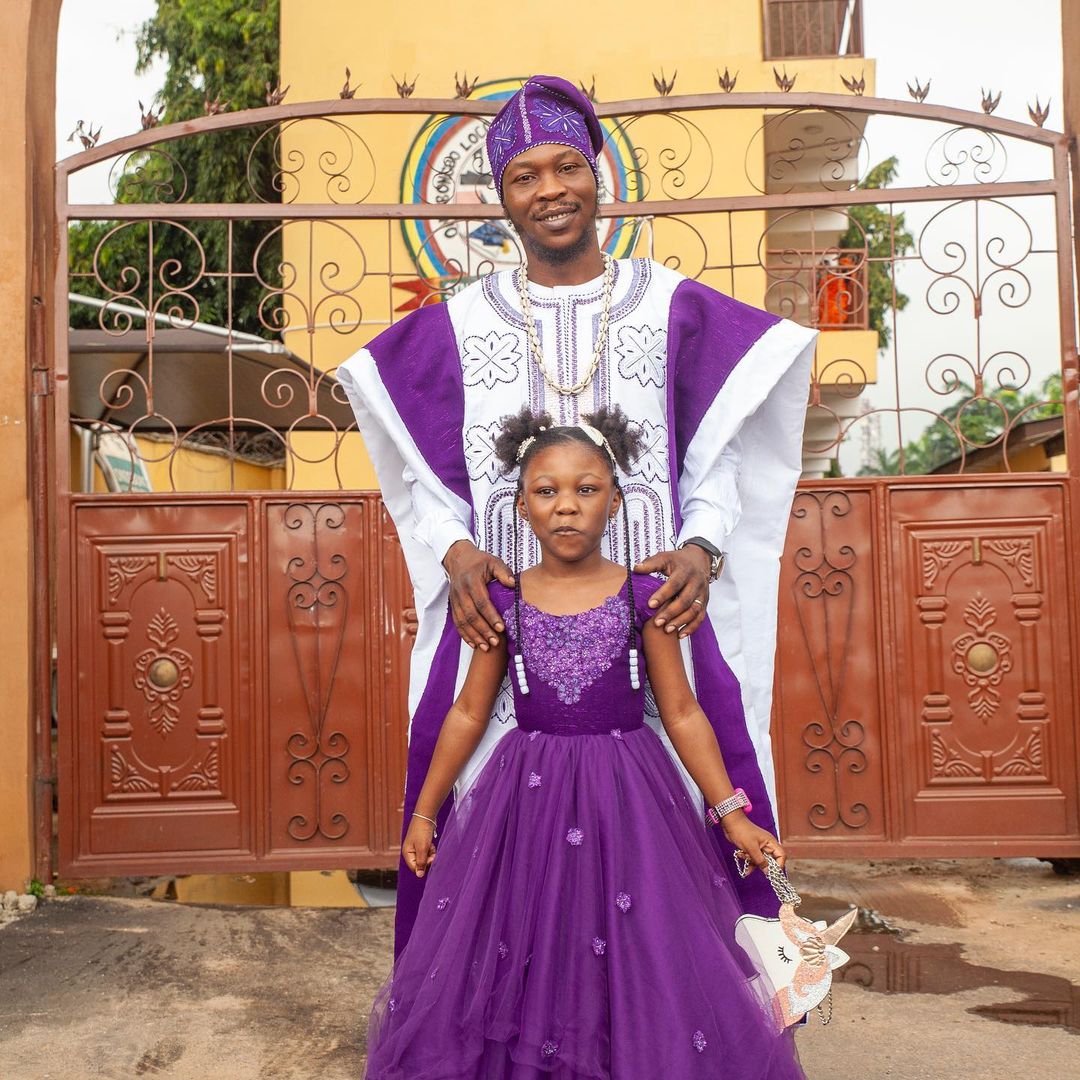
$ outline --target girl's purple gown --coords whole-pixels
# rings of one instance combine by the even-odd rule
[[[740,913],[727,864],[710,841],[701,813],[655,731],[643,722],[643,692],[631,690],[628,660],[628,587],[580,615],[552,616],[522,602],[521,629],[529,695],[514,687],[517,728],[507,731],[441,833],[414,929],[373,1007],[368,1036],[367,1080],[784,1080],[803,1077],[789,1037],[778,1037],[732,931]],[[633,592],[637,627],[652,617],[646,602],[661,582],[635,574]],[[513,592],[494,582],[489,591],[514,643]]]

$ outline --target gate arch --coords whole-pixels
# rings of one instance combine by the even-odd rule
[[[404,752],[409,589],[392,529],[362,464],[363,450],[332,372],[338,362],[409,307],[439,300],[490,268],[489,247],[515,248],[477,155],[471,183],[436,160],[433,203],[397,202],[398,177],[379,166],[447,117],[486,121],[498,102],[342,99],[214,115],[93,146],[57,165],[54,395],[60,738],[61,871],[73,874],[396,865]],[[657,258],[736,296],[822,328],[808,411],[807,472],[850,467],[852,442],[862,430],[896,430],[896,461],[879,445],[887,473],[805,478],[796,498],[782,572],[775,734],[784,832],[795,854],[1080,854],[1076,777],[1076,584],[1069,558],[1080,455],[1066,136],[1009,120],[939,106],[835,94],[729,93],[602,103],[597,109],[624,152],[626,201],[603,205],[623,247]],[[205,151],[239,131],[250,132],[244,203],[189,202],[178,149],[197,138]],[[927,183],[878,189],[855,187],[872,163],[865,123],[879,116],[922,131]],[[401,224],[424,221],[429,235],[454,233],[458,255],[436,279],[416,269]],[[122,203],[70,205],[68,177],[112,164]],[[897,293],[914,287],[939,344],[898,342]],[[871,207],[920,219],[910,251],[899,242],[896,217],[872,244],[855,210]],[[90,261],[70,265],[69,226],[100,222]],[[935,455],[914,463],[914,421],[934,420]],[[256,225],[264,232],[238,263],[240,228]],[[68,333],[69,295],[94,323]],[[1039,452],[1059,471],[1032,471]],[[878,353],[883,317],[892,343]],[[1027,355],[1037,323],[1039,356]]]

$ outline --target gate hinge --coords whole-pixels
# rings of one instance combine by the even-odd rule
[[[54,383],[48,368],[33,368],[31,374],[31,395],[37,397],[47,397],[53,395]]]

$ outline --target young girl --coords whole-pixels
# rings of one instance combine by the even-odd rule
[[[789,1037],[778,1036],[754,972],[732,936],[740,912],[729,869],[710,842],[701,813],[656,733],[644,720],[645,671],[671,744],[710,805],[742,801],[733,792],[715,736],[686,679],[678,635],[655,627],[647,600],[662,583],[602,557],[601,539],[624,505],[617,469],[628,470],[640,440],[618,409],[589,415],[580,427],[560,427],[527,411],[505,420],[495,448],[507,474],[518,468],[518,528],[532,528],[543,556],[537,566],[516,575],[514,591],[492,581],[489,593],[508,630],[498,646],[475,652],[460,694],[446,718],[402,848],[406,864],[418,877],[429,876],[412,935],[375,1003],[369,1026],[367,1080],[792,1080],[803,1077]],[[436,814],[481,738],[509,663],[518,725],[501,739],[435,845]],[[784,865],[782,846],[738,809],[721,808],[720,827],[760,867],[769,851]]]

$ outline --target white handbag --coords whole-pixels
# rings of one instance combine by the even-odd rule
[[[837,943],[849,930],[857,917],[858,909],[854,908],[831,925],[823,921],[810,922],[795,913],[801,899],[772,855],[766,854],[766,874],[781,904],[779,918],[766,918],[754,915],[743,915],[736,922],[735,939],[772,987],[771,1008],[780,1030],[795,1024],[816,1007],[824,1024],[831,1020],[831,996],[832,972],[849,960],[848,955],[837,947]],[[747,859],[739,868],[740,875],[745,877],[753,868]],[[830,1001],[828,1016],[821,1007],[826,998]],[[736,862],[743,853],[736,852]]]

